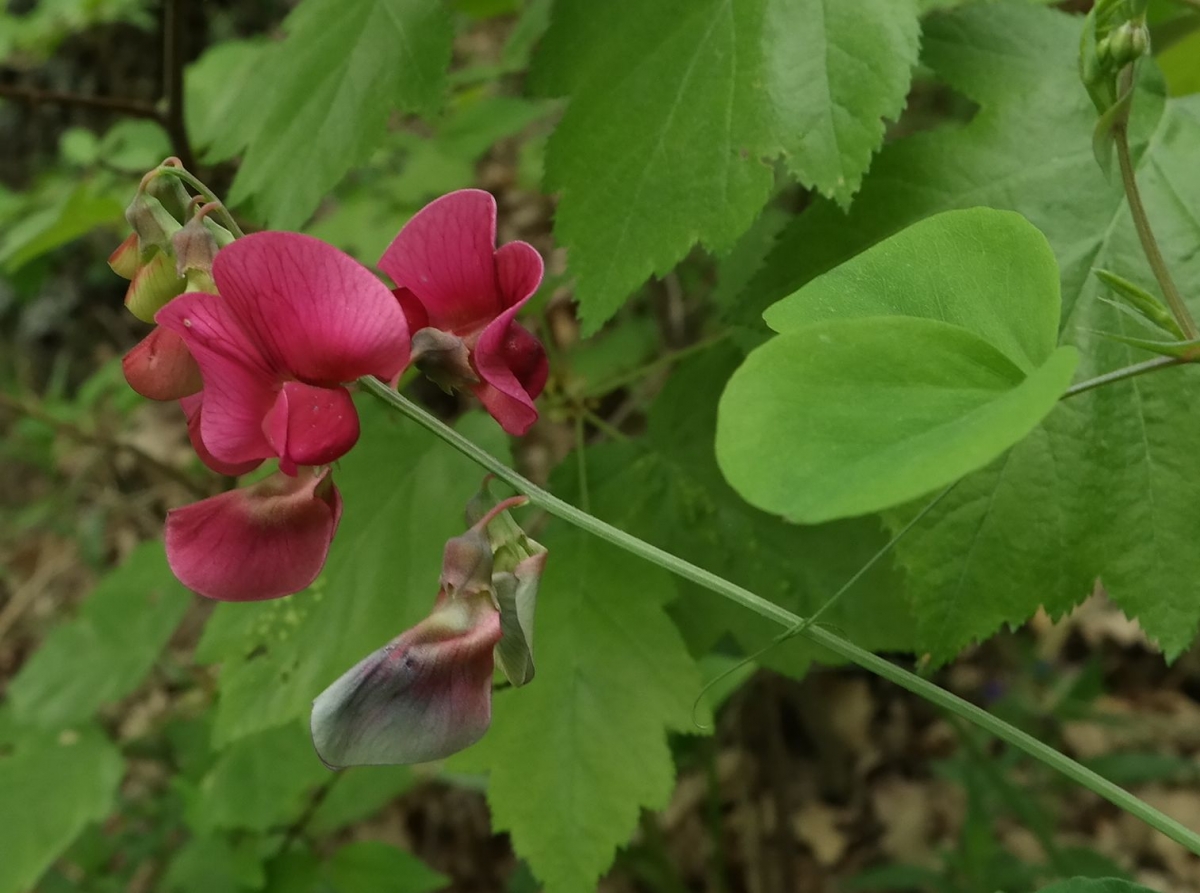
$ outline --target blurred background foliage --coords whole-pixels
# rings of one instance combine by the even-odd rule
[[[547,678],[523,702],[499,694],[497,727],[482,745],[440,767],[353,769],[333,777],[315,759],[301,716],[329,677],[427,610],[441,548],[478,476],[470,464],[364,404],[364,443],[338,470],[349,513],[326,575],[311,591],[279,603],[214,607],[189,596],[169,574],[158,538],[165,509],[224,488],[194,460],[175,406],[149,405],[126,388],[118,361],[144,328],[121,308],[122,285],[104,262],[126,231],[123,212],[142,174],[173,153],[202,175],[250,227],[303,228],[372,264],[406,219],[434,196],[469,185],[492,190],[501,205],[501,241],[526,238],[548,258],[548,276],[528,315],[551,351],[553,372],[536,432],[511,447],[455,400],[417,382],[412,391],[494,450],[602,517],[804,612],[812,609],[884,541],[875,518],[797,530],[747,507],[723,482],[711,455],[716,395],[762,327],[738,303],[783,227],[815,199],[778,165],[767,209],[726,251],[689,250],[626,301],[614,291],[581,326],[545,180],[547,141],[565,112],[554,56],[586,49],[563,44],[528,75],[533,51],[552,21],[550,0],[477,0],[403,5],[410,36],[370,1],[9,0],[0,17],[0,682],[0,892],[281,893],[459,890],[586,890],[599,881],[604,890],[843,890],[1024,891],[1070,875],[1133,877],[1167,891],[1200,887],[1197,863],[1082,793],[907,696],[848,669],[808,670],[821,657],[797,641],[767,654],[720,685],[715,734],[699,735],[685,709],[701,678],[714,678],[770,637],[765,624],[718,600],[563,535],[552,562],[583,610],[601,603],[640,619],[631,635],[674,676],[655,689],[618,691],[597,721],[614,723],[609,751],[540,749],[536,726],[558,703]],[[1197,821],[1200,667],[1192,652],[1167,669],[1137,629],[1099,596],[1058,625],[1041,616],[941,671],[940,681],[1091,762],[1097,769]],[[916,641],[895,568],[883,566],[829,623],[870,649],[908,651]],[[1158,63],[1173,97],[1200,92],[1200,13],[1193,2],[1152,3]],[[969,121],[978,107],[920,67],[888,140]],[[562,643],[598,673],[612,653],[591,641],[599,618]],[[607,792],[604,772],[627,763],[637,776]],[[674,688],[673,715],[640,715]],[[563,829],[564,803],[575,793],[580,820]],[[610,570],[604,580],[572,576],[597,562]],[[565,767],[524,783],[538,760]],[[510,791],[484,802],[489,773]],[[962,5],[925,0],[922,13]],[[504,718],[525,710],[526,733]]]

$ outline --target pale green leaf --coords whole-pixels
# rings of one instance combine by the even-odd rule
[[[673,579],[665,572],[573,528],[557,526],[541,537],[549,552],[537,617],[538,677],[528,686],[496,693],[493,726],[483,740],[458,758],[457,764],[489,770],[488,798],[495,830],[510,832],[515,848],[551,893],[594,891],[597,879],[612,861],[615,850],[633,834],[641,808],[664,808],[674,785],[674,766],[667,740],[667,730],[694,731],[690,711],[700,686],[699,671],[662,607],[675,595]]]
[[[1093,878],[1078,877],[1055,883],[1040,889],[1037,893],[1156,893],[1151,889],[1129,881],[1113,878]]]
[[[333,478],[343,497],[344,512],[325,571],[315,587],[286,599],[250,604],[220,605],[208,625],[197,656],[200,660],[222,663],[215,738],[218,745],[308,714],[313,698],[352,665],[426,616],[433,606],[445,540],[464,531],[464,506],[484,477],[474,464],[413,423],[368,398],[359,401],[362,435],[357,447],[339,462]],[[460,423],[472,439],[503,456],[505,436],[491,419],[475,413]]]
[[[370,817],[413,785],[415,779],[410,766],[360,766],[341,770],[331,779],[332,787],[312,816],[309,826],[315,834],[330,833],[359,820]]]
[[[266,878],[260,855],[256,850],[259,840],[253,837],[244,837],[236,842],[219,835],[196,836],[186,842],[173,856],[162,883],[163,893],[240,893],[261,888]]]
[[[96,729],[68,730],[53,734],[17,728],[0,752],[0,854],[0,893],[24,893],[88,824],[102,819],[110,812],[125,767],[117,749]]]
[[[949,485],[963,475],[987,464],[1033,429],[1053,407],[1069,383],[1077,358],[1074,349],[1063,348],[1027,377],[998,350],[967,330],[939,321],[914,317],[870,317],[813,323],[779,336],[754,351],[730,381],[721,400],[716,444],[718,460],[727,479],[751,504],[806,524],[880,511]]]
[[[649,274],[665,274],[697,242],[724,251],[749,227],[767,198],[775,178],[764,160],[780,156],[803,182],[847,202],[883,138],[883,118],[897,116],[903,105],[918,44],[916,9],[911,0],[871,0],[851,6],[826,0],[672,0],[648,5],[634,0],[598,4],[582,0],[558,2],[535,64],[538,81],[549,91],[571,93],[571,105],[547,146],[546,185],[561,192],[555,232],[568,249],[586,332],[594,331]]]
[[[262,71],[269,71],[281,46],[260,41],[230,40],[216,43],[185,69],[185,122],[190,140],[206,161],[214,163],[232,158],[255,139],[263,124],[263,91],[245,89],[246,81]],[[270,87],[264,83],[261,90],[269,91]]]
[[[1020,623],[1041,606],[1059,615],[1090,593],[1098,576],[1116,602],[1174,657],[1192,641],[1200,615],[1200,518],[1191,507],[1200,502],[1200,419],[1193,409],[1200,376],[1187,368],[1163,371],[1087,392],[1062,403],[1035,432],[993,465],[963,482],[896,550],[905,566],[925,648],[940,660],[1007,623]],[[1052,10],[1008,4],[966,7],[925,22],[925,60],[937,76],[981,106],[969,123],[900,139],[880,153],[850,213],[820,201],[785,230],[762,273],[747,288],[740,305],[747,317],[911,222],[948,209],[982,205],[1018,211],[1046,235],[1061,268],[1062,339],[1080,348],[1079,380],[1145,360],[1142,351],[1093,334],[1098,331],[1137,336],[1141,327],[1108,303],[1092,269],[1104,268],[1132,282],[1154,282],[1138,242],[1118,180],[1106,181],[1091,155],[1095,110],[1079,83],[1076,61],[1081,20]],[[1141,191],[1161,247],[1183,295],[1200,296],[1200,216],[1200,179],[1195,176],[1194,147],[1200,143],[1200,96],[1164,101],[1162,82],[1147,62],[1130,125]],[[891,519],[898,526],[909,514],[898,511]]]
[[[245,89],[246,100],[258,107],[262,122],[254,135],[228,198],[236,205],[251,198],[261,217],[275,228],[297,228],[311,215],[325,195],[350,168],[365,161],[384,135],[390,110],[430,113],[442,103],[453,29],[442,4],[417,0],[304,0],[284,24],[289,35],[281,49],[269,54],[256,79],[265,86],[265,96]]]
[[[53,629],[8,688],[8,697],[18,719],[50,728],[88,719],[101,707],[120,700],[140,684],[194,599],[169,570],[161,541],[142,543],[120,567],[107,574],[85,600],[78,616]]]
[[[776,332],[787,332],[820,320],[904,315],[943,321],[969,330],[1001,351],[1026,373],[1044,362],[1055,349],[1061,304],[1056,261],[1043,235],[1018,214],[982,208],[944,212],[918,222],[819,277],[768,309],[763,318]]]
[[[53,202],[50,206],[30,214],[8,229],[0,240],[0,269],[9,274],[13,274],[29,263],[102,225],[117,225],[123,222],[124,207],[111,196],[98,192],[90,183],[80,183],[77,187]]]

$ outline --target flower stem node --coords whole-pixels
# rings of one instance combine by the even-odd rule
[[[413,334],[411,359],[415,367],[447,393],[466,388],[479,383],[479,379],[470,364],[470,353],[463,339],[451,333],[430,327],[424,327]]]

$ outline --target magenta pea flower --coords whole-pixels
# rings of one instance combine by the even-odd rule
[[[296,233],[264,232],[240,238],[217,253],[211,272],[220,295],[196,292],[179,295],[155,315],[160,326],[179,335],[199,366],[204,388],[198,433],[205,449],[220,463],[238,464],[278,457],[283,473],[295,475],[299,466],[323,466],[345,454],[358,441],[358,416],[345,384],[367,374],[393,380],[407,364],[410,350],[407,323],[391,292],[370,272],[344,253],[317,239]]]
[[[341,514],[341,501],[327,466],[347,452],[359,438],[359,421],[346,383],[369,374],[392,380],[409,361],[409,337],[405,318],[390,290],[356,261],[318,239],[291,233],[269,232],[244,237],[217,252],[211,273],[220,295],[194,291],[177,297],[155,314],[160,330],[179,338],[198,366],[204,389],[181,400],[193,446],[206,465],[223,474],[242,475],[270,458],[278,458],[280,471],[248,488],[232,491],[170,512],[166,528],[166,551],[172,569],[184,585],[209,598],[236,601],[267,599],[295,593],[312,582],[323,566]]]
[[[412,359],[418,367],[446,389],[469,388],[508,434],[523,435],[538,418],[533,400],[542,392],[549,372],[544,348],[534,335],[516,322],[516,314],[537,289],[544,273],[542,258],[530,244],[518,241],[496,248],[496,204],[489,192],[466,188],[446,195],[428,204],[405,225],[383,255],[378,265],[397,285],[395,293],[413,333]]]

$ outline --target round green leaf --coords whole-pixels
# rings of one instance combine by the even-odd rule
[[[1055,348],[1061,308],[1058,265],[1045,236],[1018,213],[982,208],[971,208],[940,213],[914,224],[827,272],[767,309],[763,318],[777,332],[787,332],[819,320],[883,316],[912,316],[940,320],[962,327],[991,343],[1027,373],[1045,361]]]
[[[1078,356],[1073,348],[1061,348],[1028,377],[1001,352],[966,329],[939,321],[910,317],[874,317],[820,322],[777,337],[753,352],[731,379],[720,401],[716,447],[718,462],[731,485],[751,504],[798,522],[815,523],[873,512],[908,501],[947,484],[991,461],[1033,429],[1051,409],[1069,384]]]

